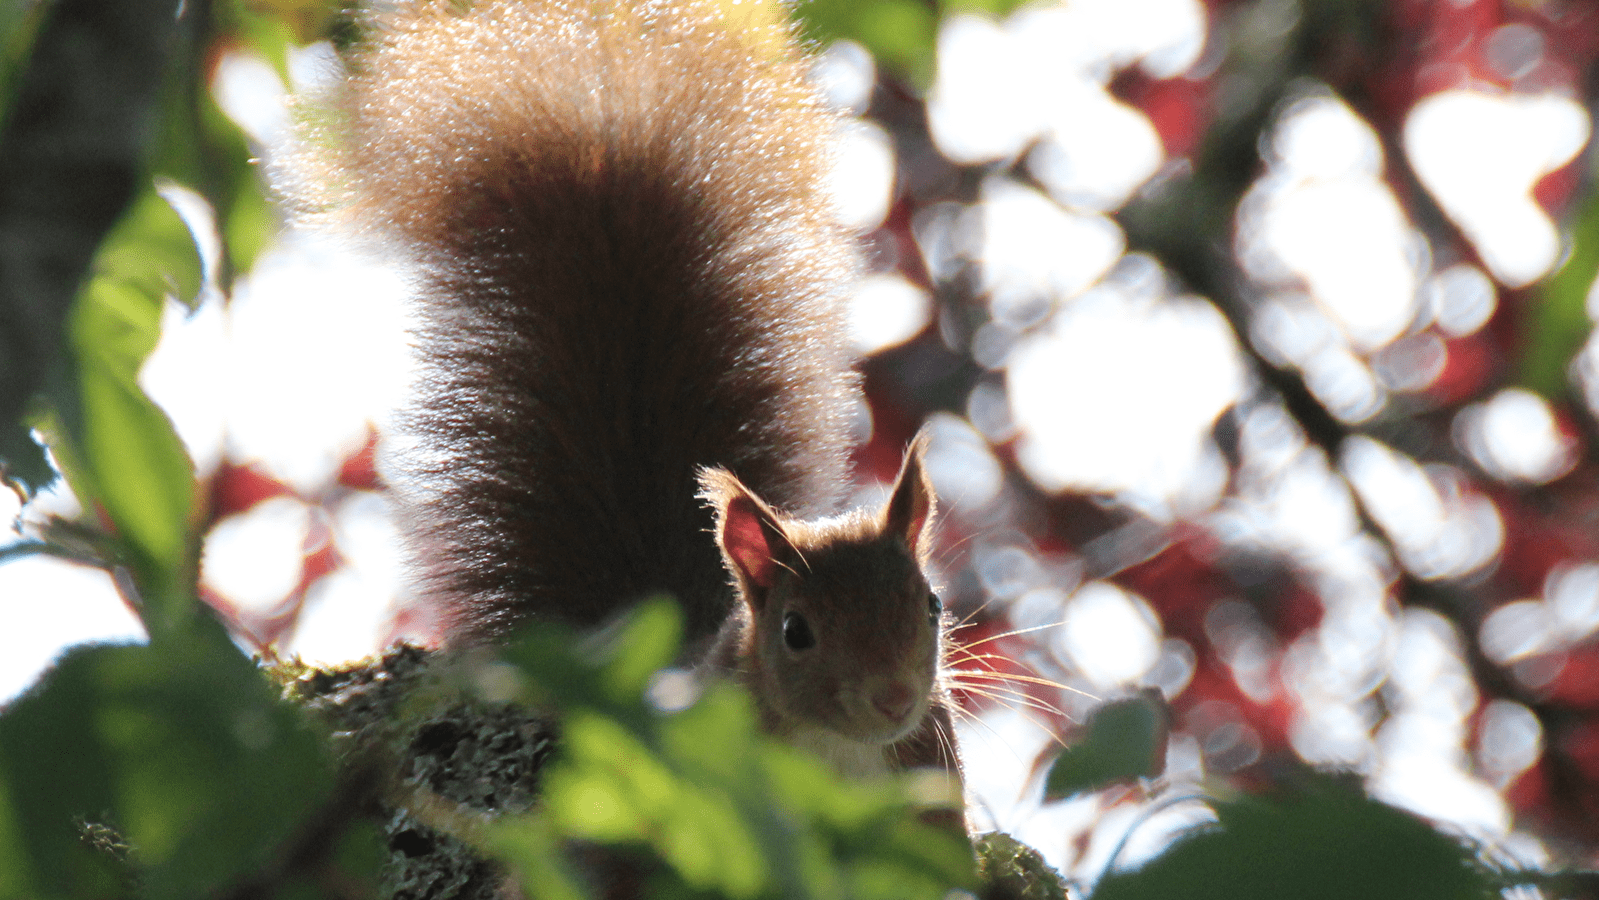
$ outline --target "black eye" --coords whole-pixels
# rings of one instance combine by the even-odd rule
[[[943,610],[943,606],[939,597],[935,594],[930,592],[928,598],[928,604],[929,620],[936,624]]]
[[[786,645],[793,650],[805,650],[815,645],[815,638],[808,624],[803,616],[795,612],[787,612],[783,620],[783,635]]]

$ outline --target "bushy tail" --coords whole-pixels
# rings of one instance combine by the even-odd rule
[[[399,492],[419,558],[427,602],[443,605],[454,638],[487,637],[530,615],[594,624],[642,595],[665,590],[684,600],[693,636],[707,634],[724,617],[730,594],[694,480],[701,466],[723,465],[773,504],[804,516],[832,512],[847,482],[847,417],[855,389],[840,302],[855,267],[851,241],[832,220],[823,179],[837,123],[805,82],[805,63],[779,20],[729,22],[729,8],[776,15],[763,5],[722,6],[708,0],[627,3],[610,0],[432,0],[373,15],[340,94],[313,115],[308,181],[324,187],[298,200],[314,213],[399,242],[422,272],[422,393],[409,419],[419,444]]]

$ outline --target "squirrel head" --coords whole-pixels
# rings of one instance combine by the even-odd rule
[[[701,475],[702,493],[715,507],[717,541],[743,607],[735,613],[743,630],[737,663],[774,731],[780,734],[821,736],[866,745],[887,745],[906,737],[921,725],[935,699],[943,641],[943,609],[924,576],[935,499],[923,469],[924,439],[912,443],[887,503],[879,510],[814,521],[795,521],[774,510],[724,469],[708,470]]]

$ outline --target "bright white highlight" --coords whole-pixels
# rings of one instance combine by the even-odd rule
[[[1533,656],[1561,651],[1587,640],[1599,627],[1599,564],[1586,563],[1573,566],[1559,565],[1546,577],[1542,599],[1519,600],[1499,607],[1483,621],[1478,640],[1484,653],[1497,664],[1508,665]]]
[[[1158,171],[1165,158],[1160,137],[1144,113],[1114,98],[1103,86],[1088,82],[1069,83],[1054,93],[1047,134],[1027,158],[1028,166],[1055,199],[1067,204],[1087,209],[1112,210],[1121,206],[1138,188]]]
[[[1174,78],[1195,64],[1203,47],[1206,25],[1204,5],[1193,0],[1073,0],[1055,5],[1031,7],[1018,12],[1008,23],[1024,58],[1041,81],[1036,89],[1044,93],[1054,89],[1062,78],[1074,77],[1107,83],[1117,71],[1137,63],[1151,78]]]
[[[938,70],[928,101],[928,124],[939,149],[955,163],[970,164],[1014,155],[1043,128],[1034,103],[1018,89],[1025,82],[1025,70],[1013,53],[1010,40],[1002,27],[988,19],[963,13],[949,18],[942,26],[937,40]]]
[[[280,246],[264,253],[248,279],[240,282],[227,309],[206,306],[190,317],[173,308],[164,318],[162,339],[147,362],[141,380],[152,398],[169,413],[192,458],[208,467],[222,454],[218,443],[226,433],[228,455],[237,461],[258,463],[269,474],[310,495],[330,484],[343,460],[365,445],[371,425],[384,423],[405,398],[412,378],[404,279],[394,271],[305,234],[291,233]]]
[[[1004,471],[984,438],[963,418],[946,413],[935,413],[926,423],[931,439],[925,462],[925,466],[940,502],[941,509],[978,510],[995,500],[1004,486]]]
[[[1487,565],[1499,551],[1504,539],[1504,527],[1490,499],[1465,491],[1464,480],[1453,469],[1442,465],[1421,466],[1409,457],[1365,436],[1354,436],[1345,442],[1341,466],[1364,506],[1391,539],[1405,567],[1422,579],[1461,577]]]
[[[1506,834],[1512,822],[1509,807],[1491,785],[1465,770],[1464,759],[1457,749],[1465,743],[1468,721],[1478,702],[1475,684],[1463,661],[1458,636],[1449,622],[1431,611],[1409,610],[1403,614],[1385,689],[1394,710],[1378,731],[1379,761],[1368,782],[1375,797],[1425,816],[1452,822],[1488,834]]]
[[[1099,688],[1108,689],[1132,684],[1151,669],[1159,657],[1160,639],[1158,618],[1143,599],[1109,583],[1096,581],[1082,586],[1068,601],[1056,641],[1081,674]]]
[[[1231,331],[1215,308],[1198,298],[1166,299],[1107,283],[1095,288],[1064,308],[1045,328],[1026,338],[1013,352],[1007,370],[1012,415],[1024,433],[1017,454],[1027,475],[1046,490],[1110,491],[1157,518],[1170,518],[1178,508],[1201,508],[1213,501],[1225,471],[1208,436],[1217,417],[1242,396],[1245,374]]]
[[[1501,787],[1508,785],[1509,781],[1535,763],[1543,751],[1543,733],[1541,723],[1535,714],[1524,705],[1511,701],[1496,699],[1486,704],[1482,712],[1476,758],[1481,769]]]
[[[81,643],[127,643],[144,641],[147,637],[138,618],[122,601],[107,571],[47,556],[35,555],[0,563],[0,618],[6,625],[0,629],[0,704],[26,689],[68,648]]]
[[[216,523],[205,538],[202,557],[202,582],[239,607],[256,614],[269,614],[290,596],[299,583],[312,529],[313,509],[303,501],[290,497],[276,497],[258,503],[247,511],[229,516]]]
[[[1039,144],[1027,163],[1052,195],[1065,204],[1103,210],[1117,207],[1158,170],[1165,157],[1161,141],[1145,115],[1112,97],[1106,86],[1119,70],[1138,63],[1153,78],[1173,77],[1196,62],[1206,34],[1204,8],[1192,0],[1075,0],[1069,3],[1023,10],[1002,24],[974,15],[954,15],[945,22],[938,39],[938,71],[929,99],[929,125],[937,146],[950,159],[967,164],[1019,156],[1031,143]]]
[[[981,258],[982,284],[997,309],[1026,304],[1037,299],[1067,299],[1082,292],[1108,272],[1122,254],[1126,243],[1119,227],[1106,216],[1069,212],[1042,194],[1003,178],[985,184],[978,209],[982,231]]]
[[[844,226],[860,231],[867,231],[880,225],[887,213],[892,198],[895,172],[895,154],[889,135],[879,125],[853,119],[840,136],[837,158],[831,171],[829,187],[838,219]]]
[[[1396,338],[1413,317],[1414,276],[1402,252],[1407,229],[1404,216],[1393,196],[1372,177],[1305,182],[1278,197],[1260,224],[1260,237],[1287,267],[1301,276],[1312,294],[1342,325],[1357,350],[1370,351]]]
[[[1498,479],[1544,484],[1564,474],[1575,464],[1575,442],[1561,432],[1547,403],[1538,395],[1522,389],[1510,388],[1501,391],[1487,402],[1468,406],[1459,413],[1454,423],[1457,442],[1478,465]]]
[[[857,114],[863,112],[869,104],[877,76],[875,60],[864,46],[852,40],[841,40],[833,43],[816,59],[812,67],[810,81],[818,87],[831,105],[838,110]]]
[[[230,50],[223,53],[218,61],[211,87],[213,96],[219,107],[259,145],[276,146],[288,133],[290,122],[284,86],[273,67],[258,56]]]
[[[396,604],[403,591],[404,562],[399,533],[393,521],[386,497],[372,492],[356,492],[341,502],[332,513],[333,540],[345,565],[314,583],[309,589],[293,635],[284,649],[315,665],[335,664],[367,655],[389,641]]]
[[[1558,260],[1561,244],[1554,224],[1531,195],[1536,181],[1570,161],[1586,145],[1591,127],[1583,108],[1571,99],[1553,95],[1498,94],[1472,90],[1448,90],[1416,103],[1405,124],[1403,138],[1406,152],[1421,182],[1472,242],[1497,279],[1511,287],[1525,286],[1548,272]]]
[[[863,356],[875,354],[911,339],[925,328],[931,316],[931,300],[925,290],[896,274],[885,273],[866,277],[859,282],[849,304],[850,336],[856,348]]]
[[[1423,295],[1428,305],[1428,310],[1438,330],[1451,337],[1458,337],[1474,333],[1487,323],[1497,306],[1497,293],[1493,282],[1476,266],[1468,264],[1456,264],[1435,273],[1423,284]]]
[[[139,385],[166,412],[201,478],[213,473],[222,459],[230,406],[229,379],[224,375],[232,365],[228,350],[228,314],[223,304],[214,299],[207,299],[193,312],[176,299],[168,299],[163,308],[160,339],[139,373]]]
[[[1372,129],[1337,98],[1320,94],[1298,101],[1284,114],[1273,135],[1267,175],[1252,187],[1242,206],[1239,221],[1239,248],[1246,268],[1259,280],[1286,286],[1301,282],[1357,352],[1368,353],[1395,339],[1415,318],[1417,275],[1405,249],[1411,242],[1409,225],[1400,206],[1381,179],[1383,159],[1378,139]],[[1312,359],[1308,357],[1292,361],[1303,366]]]

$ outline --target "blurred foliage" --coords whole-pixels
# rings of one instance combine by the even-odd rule
[[[977,12],[999,17],[1023,5],[1023,0],[943,0],[934,4],[918,0],[875,0],[866,4],[855,0],[803,0],[798,10],[806,37],[823,45],[839,40],[853,40],[866,47],[880,63],[893,69],[925,87],[931,79],[937,28],[942,18],[957,12]]]
[[[1103,704],[1096,709],[1075,741],[1061,752],[1049,769],[1044,788],[1045,799],[1055,800],[1098,789],[1119,781],[1155,778],[1162,774],[1169,733],[1169,712],[1158,690],[1151,689],[1140,695]]]
[[[70,430],[81,421],[75,374],[65,357],[64,337],[71,304],[103,239],[148,179],[149,133],[164,119],[157,110],[171,55],[187,42],[184,33],[194,17],[174,17],[175,4],[167,0],[106,4],[85,0],[63,0],[35,7],[27,20],[18,15],[7,62],[20,68],[8,81],[0,130],[0,171],[7,173],[0,194],[0,456],[7,480],[24,488],[41,487],[51,476],[39,449],[30,439],[25,415],[38,412],[41,401],[60,414]]]
[[[1498,875],[1477,860],[1470,848],[1409,815],[1364,797],[1357,787],[1317,779],[1288,795],[1209,800],[1217,824],[1185,838],[1161,856],[1133,872],[1108,874],[1093,890],[1095,900],[1141,900],[1181,896],[1193,900],[1283,897],[1334,900],[1357,897],[1378,900],[1486,900],[1500,896]]]
[[[891,784],[842,782],[820,762],[760,733],[749,697],[727,683],[713,685],[689,707],[667,714],[646,701],[656,674],[675,659],[681,626],[676,605],[664,599],[644,606],[604,645],[576,641],[554,629],[541,629],[517,641],[505,656],[530,678],[523,698],[553,702],[560,711],[562,741],[554,762],[543,774],[542,809],[535,815],[500,819],[484,842],[523,880],[556,896],[554,885],[565,882],[565,896],[583,896],[575,879],[561,876],[564,867],[552,834],[607,845],[650,847],[667,869],[649,879],[660,891],[668,881],[696,894],[734,898],[943,897],[953,887],[972,886],[971,857],[961,838],[916,821],[904,791]]]
[[[73,440],[52,440],[76,496],[92,499],[112,525],[123,557],[150,603],[187,605],[179,598],[192,593],[196,562],[192,555],[190,530],[194,512],[195,490],[192,466],[166,415],[144,394],[137,381],[139,369],[159,338],[163,296],[170,289],[190,298],[197,293],[199,272],[192,236],[154,186],[144,191],[102,247],[69,322],[69,336],[76,356],[80,416],[65,421]],[[145,609],[144,619],[151,627],[166,627],[187,610],[162,607]]]
[[[1569,390],[1572,362],[1592,329],[1588,311],[1590,290],[1599,274],[1599,192],[1588,197],[1573,225],[1568,253],[1560,268],[1545,281],[1536,302],[1529,305],[1526,328],[1527,351],[1521,356],[1520,383],[1550,399],[1562,399]]]
[[[0,48],[0,112],[13,108],[13,94],[18,78],[30,56],[32,45],[45,10],[45,4],[10,3],[0,6],[0,36],[4,36]],[[0,123],[5,118],[0,114]]]
[[[8,101],[0,115],[0,165],[8,172],[0,197],[0,301],[0,424],[0,457],[7,479],[25,489],[38,488],[50,475],[27,430],[54,414],[64,433],[50,435],[51,447],[118,440],[152,411],[130,417],[124,408],[122,426],[96,425],[101,434],[85,435],[86,421],[105,411],[117,382],[132,383],[147,347],[119,357],[116,371],[93,363],[66,363],[67,333],[79,355],[101,353],[94,345],[112,319],[153,339],[162,303],[168,294],[192,306],[202,284],[227,285],[235,263],[247,268],[277,225],[243,133],[219,110],[207,84],[230,28],[247,27],[247,46],[282,65],[295,32],[238,2],[182,4],[167,0],[106,4],[91,0],[58,0],[24,7],[8,35],[7,62],[23,69],[6,83]],[[167,213],[154,209],[154,181],[165,178],[196,192],[209,203],[220,225],[221,253],[216,259],[199,259]],[[172,466],[147,456],[145,463],[169,470]],[[77,487],[111,489],[109,481]]]
[[[55,460],[103,533],[96,549],[151,635],[147,646],[78,648],[0,717],[0,897],[375,897],[402,836],[433,828],[474,860],[493,860],[535,896],[586,897],[606,888],[632,896],[934,898],[962,888],[991,897],[1062,897],[1059,883],[1036,856],[1003,837],[982,842],[978,876],[962,840],[918,818],[919,800],[938,806],[937,785],[840,782],[818,762],[760,734],[748,698],[724,685],[669,711],[658,702],[680,631],[671,604],[650,604],[598,644],[551,630],[530,633],[493,660],[473,659],[379,705],[383,727],[352,729],[305,693],[286,701],[196,599],[197,538],[208,511],[170,423],[137,386],[169,297],[191,306],[254,264],[277,224],[245,135],[219,111],[207,86],[220,54],[239,48],[258,54],[286,76],[291,48],[340,24],[338,5],[317,0],[189,3],[58,0],[0,8],[0,451],[7,478],[32,490],[51,476],[29,430],[46,434]],[[1334,781],[1289,778],[1261,796],[1241,796],[1218,784],[1207,804],[1217,819],[1136,870],[1113,870],[1093,888],[1092,897],[1489,897],[1523,882],[1559,895],[1593,893],[1591,874],[1499,871],[1467,844]],[[1249,332],[1226,242],[1232,211],[1255,171],[1262,130],[1292,83],[1381,38],[1372,3],[1307,2],[1283,25],[1283,3],[1220,4],[1233,32],[1209,126],[1190,172],[1141,197],[1120,216],[1132,245],[1150,251]],[[440,704],[466,695],[560,711],[560,749],[540,772],[540,808],[481,809],[433,790],[415,774],[416,738],[439,720]],[[1138,696],[1100,709],[1052,765],[1041,789],[1053,799],[1160,774],[1170,714],[1163,704]],[[812,38],[859,40],[899,79],[927,83],[938,22],[957,9],[1002,15],[1018,3],[812,0],[801,9]],[[1520,377],[1549,397],[1565,394],[1565,369],[1589,328],[1583,305],[1599,263],[1599,207],[1589,187],[1570,258],[1531,303]],[[1293,376],[1261,363],[1260,371],[1315,440],[1333,451],[1349,429],[1331,419]],[[324,681],[327,695],[353,695],[357,669],[337,676],[287,667],[279,678]],[[951,197],[970,193],[973,173],[950,172],[938,187]],[[399,809],[421,825],[380,834],[379,820]],[[190,190],[203,203],[168,202]]]
[[[0,720],[0,780],[2,832],[13,837],[0,852],[11,864],[0,867],[0,897],[112,897],[134,890],[142,896],[208,896],[277,861],[272,857],[304,831],[319,829],[335,781],[326,740],[297,708],[284,702],[213,622],[143,646],[85,647],[70,653],[43,686],[12,705]]]

